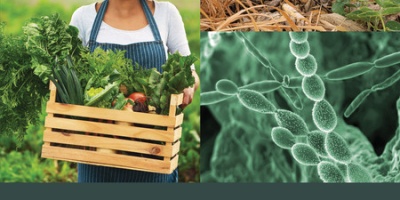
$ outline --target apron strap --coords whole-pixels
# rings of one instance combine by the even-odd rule
[[[89,42],[90,51],[93,52],[94,50],[94,44],[96,41],[102,21],[103,18],[108,4],[108,0],[104,0],[100,7],[100,8],[97,14],[96,15],[95,21],[94,21],[90,35]]]
[[[155,20],[151,11],[146,1],[147,0],[141,0],[142,7],[144,10],[146,17],[147,20],[151,28],[153,35],[155,39],[155,41],[161,41],[161,37]]]
[[[90,51],[93,52],[95,44],[103,18],[108,4],[108,0],[104,0],[100,7],[99,11],[96,15],[92,28],[90,35],[89,42]],[[155,41],[161,41],[161,37],[156,23],[151,11],[147,4],[146,0],[141,0],[141,4],[145,14],[147,20],[150,26],[152,32],[155,39]]]

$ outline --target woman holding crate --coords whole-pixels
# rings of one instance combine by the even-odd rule
[[[182,18],[174,5],[168,2],[164,2],[141,0],[106,0],[100,3],[94,3],[78,8],[73,14],[70,25],[76,26],[79,30],[79,35],[84,45],[89,47],[91,52],[98,47],[105,49],[120,50],[126,50],[126,57],[132,59],[133,63],[137,62],[141,65],[147,68],[155,67],[160,71],[162,66],[167,58],[168,52],[173,53],[177,51],[183,55],[189,55],[190,52]],[[84,164],[78,164],[78,182],[178,182],[178,172],[176,168],[172,174],[163,174],[107,167]],[[195,85],[184,90],[183,107],[189,104],[192,100],[195,91],[199,84],[199,78],[192,65],[192,73],[195,78]]]

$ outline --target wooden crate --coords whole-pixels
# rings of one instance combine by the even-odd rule
[[[180,140],[182,130],[181,125],[183,121],[183,113],[176,115],[176,107],[182,103],[183,94],[175,95],[171,95],[170,111],[168,116],[155,114],[124,111],[68,104],[64,104],[56,102],[56,87],[51,82],[50,87],[50,98],[47,104],[47,116],[45,122],[45,129],[43,139],[44,143],[42,147],[42,157],[59,160],[96,165],[138,170],[168,174],[178,167],[178,154],[180,146]]]

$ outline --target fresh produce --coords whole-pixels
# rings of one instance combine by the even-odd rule
[[[198,59],[193,56],[183,56],[178,53],[169,55],[168,59],[162,67],[163,72],[159,72],[155,69],[145,69],[141,66],[124,57],[124,51],[106,51],[98,48],[93,52],[89,52],[88,48],[83,46],[81,41],[78,37],[78,29],[69,25],[63,21],[56,14],[33,19],[23,27],[24,34],[15,36],[4,35],[3,30],[4,24],[0,24],[0,77],[0,93],[1,97],[0,106],[1,111],[0,116],[1,125],[0,130],[1,134],[19,133],[21,139],[27,125],[37,123],[41,105],[48,100],[49,88],[49,79],[57,86],[57,98],[58,102],[116,109],[123,109],[129,100],[125,100],[126,94],[141,93],[147,98],[130,102],[133,106],[134,111],[148,112],[148,106],[153,106],[158,114],[168,115],[169,109],[170,94],[182,93],[183,89],[191,86],[195,83],[191,73],[190,66]],[[113,107],[112,103],[114,99],[118,99]]]
[[[150,89],[149,93],[145,93],[149,98],[149,105],[156,107],[156,112],[165,115],[167,115],[169,111],[170,98],[171,94],[177,94],[181,93],[186,88],[193,86],[194,82],[194,78],[191,71],[190,67],[197,59],[192,55],[186,56],[182,56],[178,53],[173,53],[175,54],[170,54],[166,62],[162,67],[163,72],[161,74],[154,70],[152,72],[149,77],[148,81]],[[180,111],[178,109],[178,114]]]
[[[38,123],[38,117],[40,113],[40,108],[44,98],[49,92],[47,85],[43,83],[41,79],[33,73],[31,66],[30,55],[29,55],[25,46],[26,36],[24,35],[4,35],[4,23],[0,23],[0,98],[0,123],[0,135],[10,135],[14,134],[18,139],[22,140],[26,129],[29,124],[34,124]]]
[[[127,97],[132,100],[134,102],[133,107],[133,111],[138,112],[147,112],[149,111],[148,106],[146,100],[146,95],[140,92],[134,92]]]
[[[72,65],[73,65],[70,57],[67,57],[67,65],[57,65],[53,68],[52,69],[52,73],[53,74],[48,77],[55,85],[58,89],[57,92],[57,96],[60,100],[60,102],[64,103],[82,105],[84,100],[83,95],[82,88],[75,72],[72,68],[71,70]]]
[[[25,43],[27,52],[31,57],[31,66],[34,71],[34,73],[42,79],[44,83],[47,83],[48,77],[50,76],[52,67],[54,63],[59,64],[65,60],[67,56],[71,56],[75,60],[79,59],[81,52],[88,52],[87,48],[83,47],[81,41],[78,37],[78,30],[76,27],[70,26],[65,22],[61,20],[58,14],[55,14],[49,17],[45,16],[38,18],[33,18],[27,25],[23,27],[24,33],[27,37]]]
[[[144,94],[140,92],[135,92],[131,94],[127,97],[131,99],[136,103],[139,103],[144,104],[146,102],[146,98],[145,94]]]

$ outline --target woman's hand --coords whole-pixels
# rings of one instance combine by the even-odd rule
[[[194,95],[195,92],[193,87],[190,87],[183,90],[183,92],[184,96],[183,94],[183,101],[180,107],[183,108],[184,108],[192,102]]]
[[[195,91],[196,91],[199,86],[199,78],[196,72],[193,69],[192,74],[195,79],[195,85],[194,83],[193,87],[190,87],[183,90],[183,101],[180,107],[183,109],[191,103],[193,99]]]

